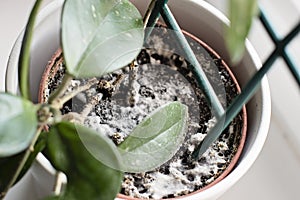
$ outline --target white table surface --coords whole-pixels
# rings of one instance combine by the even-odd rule
[[[300,117],[300,95],[299,88],[292,79],[290,74],[284,65],[282,61],[278,61],[275,68],[268,75],[269,81],[271,85],[272,105],[272,114],[271,125],[268,138],[261,154],[253,166],[243,178],[229,191],[222,196],[219,200],[251,200],[255,199],[276,200],[281,200],[283,199],[292,200],[300,198],[300,131],[299,127]],[[4,90],[4,82],[6,66],[10,51],[19,33],[25,24],[31,8],[33,4],[33,0],[0,0],[0,24],[1,28],[0,35],[0,91]],[[274,14],[272,18],[279,24],[282,34],[288,29],[287,24],[290,25],[295,21],[300,18],[300,0],[275,0],[269,1],[265,0],[261,0],[261,5],[267,6],[269,12]],[[250,39],[262,59],[265,59],[272,47],[272,45],[258,22],[256,22],[253,27],[250,35]],[[34,199],[34,181],[30,174],[24,180],[26,187],[21,187],[14,189],[7,198],[11,200],[22,200],[22,192],[30,193],[27,199]],[[294,52],[300,52],[300,35],[293,44]],[[222,1],[212,0],[209,1],[224,10],[224,5]],[[300,66],[299,58],[295,59]],[[46,0],[47,3],[52,0]]]

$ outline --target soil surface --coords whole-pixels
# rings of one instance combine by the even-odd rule
[[[195,148],[203,139],[216,121],[211,108],[195,79],[191,66],[174,40],[174,33],[164,28],[156,28],[135,62],[123,69],[99,78],[98,84],[87,91],[79,94],[65,105],[62,111],[64,115],[70,112],[82,113],[81,123],[107,135],[118,145],[128,136],[134,127],[146,117],[152,111],[170,101],[179,101],[188,106],[189,110],[189,123],[187,135],[184,143],[175,156],[165,164],[153,171],[145,173],[126,173],[122,185],[121,193],[133,197],[151,199],[170,198],[187,194],[203,188],[214,181],[226,168],[235,154],[240,142],[243,123],[242,114],[238,115],[220,137],[208,150],[202,157],[195,161],[188,159]],[[210,53],[195,40],[188,38],[190,44],[205,73],[215,89],[223,106],[227,106],[237,94],[237,89],[234,82],[225,68],[221,59]],[[54,77],[49,77],[48,84],[44,91],[45,99],[57,88],[65,72],[65,66],[60,57],[51,65],[58,65],[59,69]],[[73,80],[69,90],[73,90],[87,83],[88,79],[82,80]]]

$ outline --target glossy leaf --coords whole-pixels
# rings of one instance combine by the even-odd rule
[[[253,18],[257,13],[258,11],[257,0],[230,0],[229,7],[229,18],[231,23],[229,28],[227,30],[226,37],[226,41],[229,52],[233,63],[237,63],[242,57],[244,53],[245,45],[245,40],[250,30]]]
[[[0,93],[0,157],[5,157],[13,155],[19,153],[28,147],[35,134],[37,127],[36,107],[29,101],[13,95],[4,93]]]
[[[118,163],[117,157],[114,153],[107,137],[105,136],[101,136],[96,132],[84,127],[65,122],[62,122],[51,127],[48,139],[46,155],[52,164],[56,169],[65,173],[68,181],[66,188],[63,192],[60,197],[52,197],[55,199],[73,200],[78,199],[105,199],[109,200],[114,198],[119,191],[123,175],[120,171],[110,168],[94,157],[86,148],[87,143],[84,144],[80,138],[84,137],[86,141],[93,141],[93,145],[98,144],[99,150],[98,154],[101,154],[104,148],[106,153],[114,156],[116,166]]]
[[[188,107],[178,102],[172,102],[158,109],[135,128],[131,134],[118,146],[119,150],[122,156],[122,169],[127,172],[142,172],[149,171],[163,164],[167,161],[172,158],[181,145],[185,138],[188,116]]]
[[[96,0],[67,0],[64,6],[62,20],[62,44],[67,68],[69,73],[76,77],[90,77],[99,76],[116,70],[123,67],[131,62],[138,54],[143,44],[143,26],[142,17],[134,5],[127,0],[106,0],[102,1]]]

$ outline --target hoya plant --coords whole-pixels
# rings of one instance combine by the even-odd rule
[[[133,62],[143,47],[145,22],[136,7],[127,0],[65,0],[61,18],[61,44],[66,67],[66,73],[60,86],[49,98],[48,102],[34,104],[31,99],[29,79],[30,51],[31,40],[34,35],[34,23],[42,0],[36,0],[28,21],[25,31],[19,61],[19,84],[20,94],[16,95],[0,92],[0,198],[4,197],[12,186],[26,173],[38,153],[42,151],[46,154],[47,158],[57,171],[63,172],[67,178],[67,185],[62,192],[46,199],[114,199],[120,188],[124,172],[143,172],[151,170],[161,165],[170,159],[176,152],[184,139],[188,118],[188,112],[187,107],[179,102],[172,102],[157,109],[142,121],[122,143],[117,146],[104,135],[84,126],[65,120],[60,110],[64,103],[83,90],[75,90],[68,93],[68,87],[72,79],[98,77],[122,68]],[[231,49],[241,49],[244,40],[249,27],[243,30],[241,21],[236,21],[237,30],[233,29],[229,32],[229,42]],[[235,1],[236,16],[240,16],[239,8],[245,6]],[[241,56],[234,52],[234,57],[236,61]],[[249,15],[246,20],[251,19],[250,11],[246,10]],[[150,159],[143,159],[143,156],[148,154]],[[142,158],[145,162],[134,162]],[[98,82],[94,81],[89,87]],[[238,36],[238,40],[231,39]]]
[[[28,75],[30,52],[30,42],[33,32],[34,22],[41,0],[37,0],[32,11],[25,33],[19,64],[20,96],[5,93],[1,93],[0,98],[1,115],[0,124],[1,141],[0,146],[1,166],[1,196],[3,197],[11,186],[23,175],[30,165],[37,153],[43,150],[51,163],[57,170],[66,174],[68,183],[65,191],[61,193],[60,199],[113,199],[119,191],[124,171],[129,172],[142,172],[151,170],[169,160],[174,154],[183,140],[187,117],[187,107],[178,102],[171,103],[160,108],[138,125],[124,142],[117,146],[103,134],[98,133],[80,125],[65,121],[60,111],[64,103],[74,96],[78,90],[70,94],[65,94],[72,78],[81,78],[100,77],[105,74],[112,72],[125,66],[133,61],[141,50],[144,40],[144,34],[142,17],[136,8],[127,0],[112,0],[108,1],[90,0],[86,1],[76,0],[66,0],[63,7],[63,12],[61,20],[61,35],[63,52],[67,70],[61,85],[52,95],[46,104],[33,104],[30,99],[29,79]],[[148,150],[150,155],[146,162],[134,162],[139,155],[144,156]]]

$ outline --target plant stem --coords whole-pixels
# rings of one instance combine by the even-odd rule
[[[4,191],[4,193],[3,191],[4,197],[8,191],[13,185],[19,176],[31,153],[32,151],[33,153],[35,144],[37,141],[43,128],[43,126],[39,126],[28,148],[27,148],[25,153],[17,169],[16,170],[14,175],[10,181],[8,185]]]
[[[29,99],[31,98],[30,91],[29,73],[30,63],[30,46],[34,30],[34,26],[36,19],[38,10],[39,10],[42,0],[37,0],[35,3],[33,8],[30,14],[28,22],[25,29],[23,40],[20,53],[18,66],[19,76],[19,85],[21,94],[25,99]]]
[[[129,100],[129,104],[132,108],[136,103],[136,98],[135,98],[137,94],[137,92],[134,87],[134,83],[138,80],[136,80],[137,75],[138,67],[133,67],[132,69],[132,73],[129,74],[129,81],[130,87],[129,91],[130,95]]]
[[[88,115],[91,111],[94,106],[98,104],[97,103],[102,99],[100,98],[96,95],[97,96],[93,96],[89,104],[86,105],[82,111],[80,115],[84,117],[87,117]]]
[[[64,90],[63,88],[62,94],[58,96],[56,95],[54,95],[58,98],[56,98],[50,102],[54,108],[58,108],[58,109],[62,108],[65,103],[74,97],[81,92],[82,92],[89,89],[89,88],[99,82],[98,81],[96,78],[91,78],[86,84],[75,89],[69,93],[63,95],[64,91],[65,93],[67,89],[67,86]]]
[[[72,112],[68,112],[68,113],[63,115],[62,118],[63,120],[72,122],[74,123],[83,124],[85,119],[86,119],[88,115],[96,104],[101,100],[101,97],[99,97],[96,95],[97,96],[93,96],[89,103],[87,103],[81,113]]]
[[[67,73],[63,76],[63,79],[60,87],[58,87],[56,91],[49,97],[48,102],[50,104],[51,104],[57,99],[63,95],[66,91],[67,90],[70,83],[73,78],[73,76]]]

